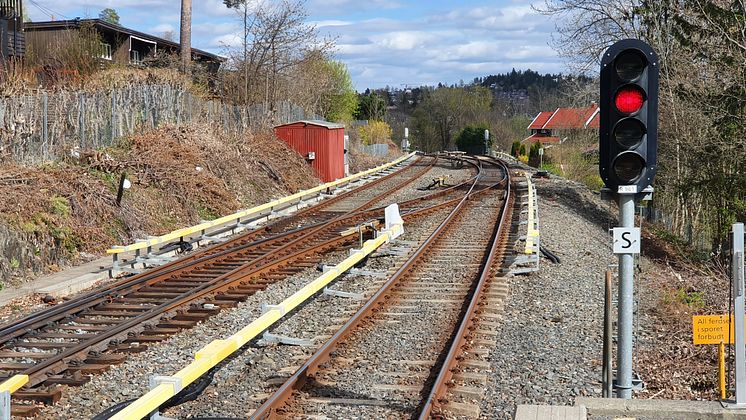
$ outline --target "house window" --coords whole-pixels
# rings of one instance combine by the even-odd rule
[[[140,52],[135,50],[131,50],[133,51],[130,51],[130,63],[133,64],[141,64]]]
[[[112,49],[110,44],[105,43],[101,43],[101,53],[100,58],[108,60],[112,60]]]

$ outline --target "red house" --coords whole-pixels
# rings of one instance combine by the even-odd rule
[[[299,121],[281,125],[274,127],[275,134],[303,157],[313,168],[321,180],[327,183],[344,177],[344,125],[323,121],[314,120],[312,121]]]
[[[590,107],[584,108],[559,108],[553,112],[540,112],[527,127],[531,133],[529,137],[523,140],[523,144],[532,144],[538,141],[544,145],[561,143],[563,140],[561,136],[563,132],[567,132],[571,130],[599,129],[599,109],[597,104],[593,103]]]

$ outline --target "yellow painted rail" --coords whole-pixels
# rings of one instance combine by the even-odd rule
[[[338,186],[392,167],[412,157],[416,153],[410,153],[391,162],[359,173],[306,190],[248,209],[210,221],[204,222],[195,226],[179,229],[164,235],[137,242],[124,246],[115,246],[105,251],[109,254],[118,254],[126,252],[139,250],[166,243],[213,228],[221,226],[235,221],[241,218],[255,215],[272,210],[277,207]]]
[[[26,384],[29,380],[29,375],[24,375],[18,374],[8,379],[0,384],[0,393],[4,392],[8,392],[12,394],[12,393],[16,391]]]
[[[196,380],[227,357],[260,334],[288,313],[307,300],[379,247],[403,234],[403,223],[398,213],[398,206],[393,205],[386,208],[386,229],[375,238],[365,242],[361,249],[351,251],[351,255],[277,305],[267,306],[268,311],[245,327],[226,339],[212,341],[196,353],[194,361],[164,381],[157,385],[144,395],[111,418],[112,420],[131,419],[139,419],[147,416],[189,384]]]
[[[524,253],[527,254],[532,254],[536,251],[537,255],[540,250],[536,249],[539,243],[539,239],[540,235],[536,218],[537,200],[534,187],[531,180],[530,176],[526,175],[528,186],[528,212],[526,242]]]

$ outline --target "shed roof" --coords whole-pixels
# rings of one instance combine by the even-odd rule
[[[600,110],[601,109],[597,108],[593,114],[588,120],[585,125],[586,128],[590,128],[599,129],[600,127]]]
[[[596,112],[598,108],[597,104],[593,103],[590,107],[584,108],[559,108],[554,113],[547,121],[542,128],[547,129],[578,129],[587,128],[587,124]]]
[[[346,127],[342,124],[341,124],[320,120],[302,120],[288,123],[275,126],[275,128],[282,127],[299,124],[303,124],[305,126],[310,125],[322,127],[329,129],[340,129]]]

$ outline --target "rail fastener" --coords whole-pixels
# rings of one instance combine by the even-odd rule
[[[226,339],[212,341],[196,353],[194,361],[168,378],[172,380],[158,383],[147,393],[110,418],[116,420],[139,418],[150,416],[164,403],[179,392],[176,379],[180,380],[181,387],[186,387],[230,355],[266,330],[288,313],[309,299],[381,246],[399,237],[404,231],[403,222],[396,204],[386,207],[386,228],[373,239],[367,240],[358,252],[351,252],[350,256],[315,279],[277,305],[268,305],[265,313],[245,327]]]

